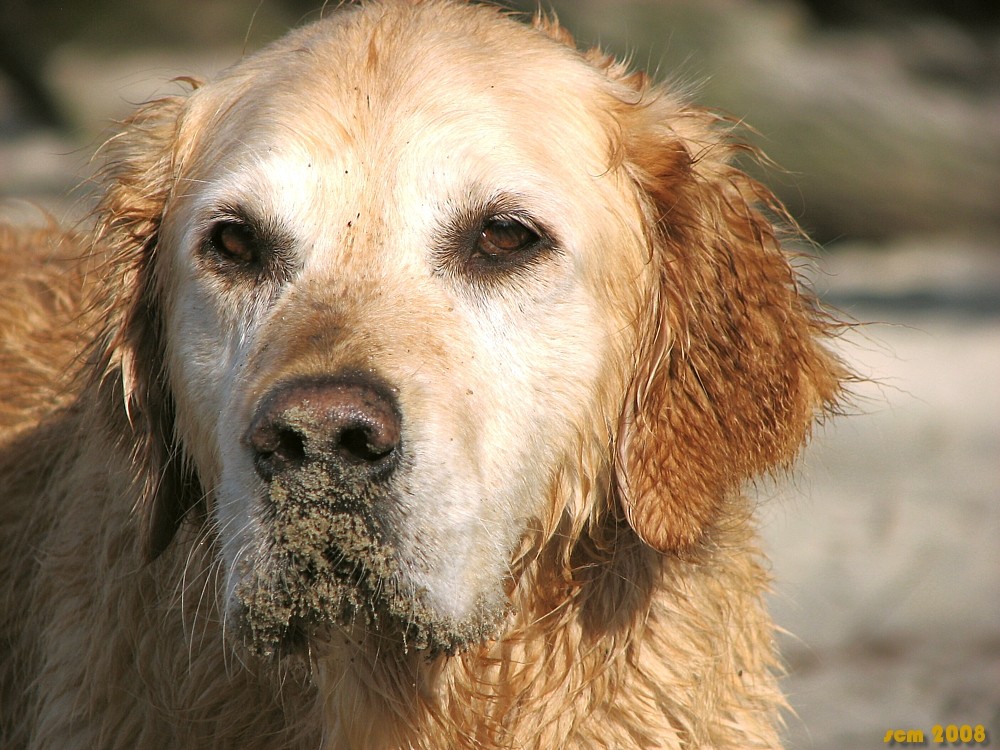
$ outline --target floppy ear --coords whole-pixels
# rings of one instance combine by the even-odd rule
[[[174,403],[165,377],[162,318],[155,260],[161,219],[176,175],[177,137],[185,95],[148,102],[124,123],[124,130],[105,144],[106,167],[101,175],[105,190],[97,212],[98,221],[93,250],[103,279],[96,303],[104,327],[96,339],[90,360],[91,372],[105,426],[131,461],[135,497],[133,509],[140,529],[140,544],[148,560],[154,559],[167,547],[187,512],[201,499],[201,491],[174,433]]]
[[[627,107],[621,118],[625,164],[641,194],[654,281],[645,304],[637,363],[620,422],[616,474],[618,495],[630,524],[644,541],[660,551],[682,550],[696,543],[713,520],[727,494],[737,492],[747,479],[789,462],[804,441],[816,417],[834,406],[844,372],[823,346],[833,327],[803,290],[780,244],[770,216],[785,216],[771,193],[730,164],[735,152],[746,149],[728,142],[720,120],[701,110],[673,107],[666,99],[655,99]],[[645,80],[633,77],[626,82],[641,87]]]

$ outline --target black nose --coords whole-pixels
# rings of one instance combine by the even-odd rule
[[[266,396],[258,408],[244,439],[254,453],[256,471],[266,481],[271,481],[279,473],[300,470],[309,463],[318,462],[326,466],[335,465],[338,471],[362,479],[377,479],[387,477],[398,463],[401,441],[401,422],[396,402],[388,388],[366,376],[346,376],[292,381],[279,385]]]

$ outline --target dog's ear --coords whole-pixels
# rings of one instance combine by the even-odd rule
[[[768,191],[731,164],[741,147],[728,141],[723,121],[703,111],[678,107],[647,92],[648,100],[626,105],[620,119],[624,165],[641,194],[652,281],[639,323],[639,351],[634,374],[621,417],[616,459],[616,490],[630,524],[642,539],[659,551],[680,551],[697,543],[729,493],[738,492],[747,479],[789,463],[805,439],[815,419],[835,405],[844,371],[823,345],[833,327],[802,288],[787,255],[781,249],[774,219],[785,214]],[[633,76],[626,82],[635,89],[647,86],[645,79]]]
[[[169,544],[185,515],[201,498],[201,491],[175,436],[173,401],[164,370],[163,328],[156,260],[161,219],[176,178],[178,163],[178,131],[187,96],[176,96],[149,102],[124,123],[122,131],[103,146],[106,165],[100,176],[104,194],[98,207],[94,251],[102,279],[95,305],[103,326],[96,339],[89,363],[102,419],[123,452],[130,456],[134,493],[134,512],[139,528],[140,543],[147,560],[155,559]],[[194,88],[197,82],[185,81]]]

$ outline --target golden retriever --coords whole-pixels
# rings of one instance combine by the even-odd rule
[[[815,421],[835,405],[844,373],[824,345],[834,329],[803,290],[779,244],[776,201],[732,164],[742,148],[726,122],[596,51],[580,52],[552,19],[525,25],[493,8],[447,0],[384,0],[342,9],[245,59],[209,84],[143,106],[106,145],[102,201],[92,232],[2,229],[0,452],[0,725],[3,747],[61,750],[104,748],[775,748],[780,705],[771,623],[761,603],[767,580],[741,484],[792,459]]]

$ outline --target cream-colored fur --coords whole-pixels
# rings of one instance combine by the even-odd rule
[[[144,106],[106,146],[105,194],[91,234],[0,229],[0,429],[0,734],[4,748],[775,748],[781,699],[752,509],[739,492],[747,479],[788,463],[837,396],[843,372],[822,346],[831,328],[799,288],[771,221],[782,212],[765,190],[731,165],[740,147],[724,122],[594,51],[581,54],[554,21],[523,25],[494,9],[441,0],[387,0],[336,12],[237,64],[216,81]],[[383,394],[389,427],[399,431],[390,478],[347,487],[319,469],[272,477],[254,430],[285,385],[346,375]],[[316,586],[344,598],[316,599]]]

